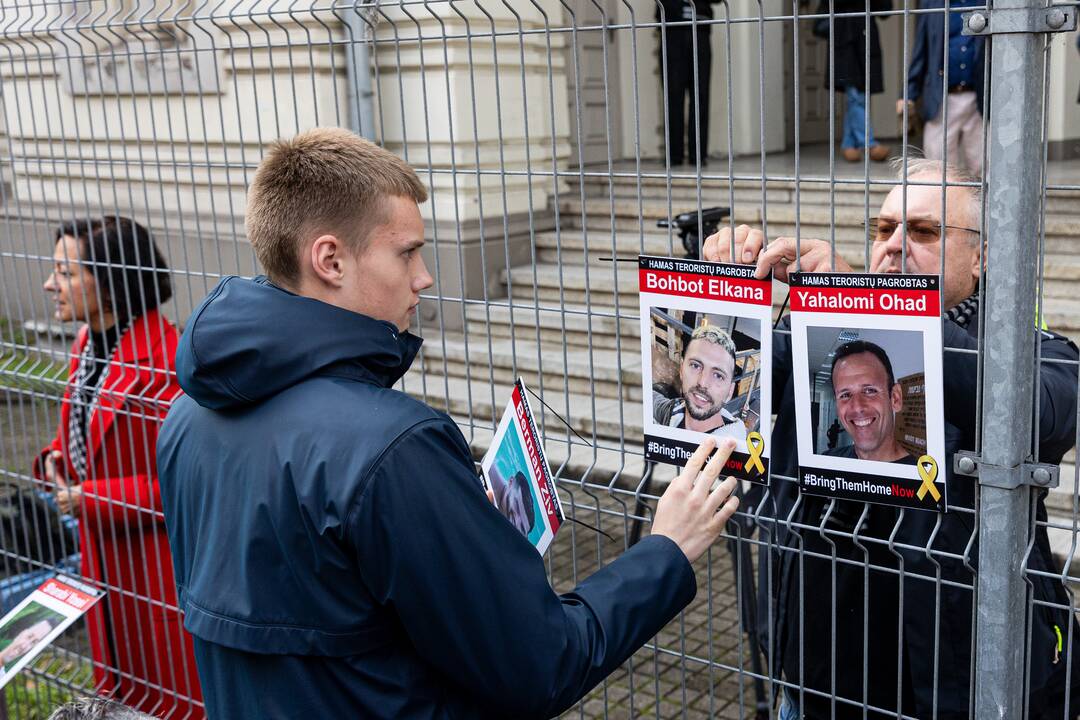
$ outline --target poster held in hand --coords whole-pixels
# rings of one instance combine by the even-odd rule
[[[800,490],[809,494],[936,511],[947,510],[943,399],[942,338],[938,276],[898,274],[796,273],[790,277],[791,326]]]
[[[545,553],[563,522],[565,517],[530,407],[524,383],[518,378],[489,449],[481,461],[481,470],[486,488],[492,492],[496,508],[533,544],[541,555]]]
[[[47,580],[0,619],[0,665],[2,669],[0,676],[0,688],[4,687],[12,678],[50,644],[69,626],[90,609],[103,595],[102,591],[62,575]]]
[[[755,279],[753,266],[647,256],[639,256],[639,267],[645,459],[682,467],[705,438],[733,438],[737,443],[722,473],[765,484],[769,478],[772,360],[772,281]]]

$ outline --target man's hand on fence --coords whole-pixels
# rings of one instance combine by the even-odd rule
[[[828,243],[820,240],[804,239],[797,242],[795,238],[779,237],[764,247],[765,238],[763,233],[746,225],[739,225],[732,236],[731,228],[724,228],[708,238],[703,247],[702,259],[718,262],[733,262],[756,265],[756,277],[763,279],[772,271],[778,280],[787,283],[789,273],[798,270],[805,272],[852,272],[850,265],[837,254],[833,267],[833,247]],[[733,237],[735,254],[731,253]]]
[[[717,445],[713,438],[707,438],[693,454],[681,473],[671,483],[659,501],[651,534],[666,536],[678,545],[691,563],[695,561],[714,543],[737,508],[740,501],[733,494],[738,482],[730,477],[712,488],[735,445],[733,439],[725,438],[710,461],[705,465],[705,460]]]
[[[764,236],[761,230],[755,229],[743,223],[734,229],[734,254],[732,254],[732,233],[730,227],[724,227],[706,239],[702,252],[703,259],[708,261],[749,264],[755,263],[764,243]]]

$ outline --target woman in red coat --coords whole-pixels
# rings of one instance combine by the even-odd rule
[[[57,231],[52,271],[43,288],[53,296],[57,320],[85,323],[76,334],[57,436],[35,462],[35,474],[54,494],[62,510],[80,517],[81,573],[108,591],[106,597],[89,613],[87,622],[98,690],[144,712],[163,718],[204,718],[191,640],[182,626],[156,476],[156,438],[171,400],[180,392],[172,367],[177,341],[177,331],[156,308],[172,296],[167,266],[147,230],[129,219],[111,216],[66,224]]]

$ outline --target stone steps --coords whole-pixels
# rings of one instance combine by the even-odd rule
[[[535,342],[539,331],[540,342],[544,345],[560,348],[564,345],[574,348],[599,348],[610,350],[618,348],[631,349],[636,353],[638,348],[639,326],[637,307],[623,309],[616,318],[612,310],[594,309],[590,314],[585,306],[569,304],[562,310],[556,305],[535,304],[515,300],[513,307],[503,304],[494,304],[487,307],[472,305],[467,308],[466,313],[470,337],[510,340],[517,342]]]
[[[643,409],[640,401],[626,401],[577,392],[564,392],[561,384],[557,387],[545,388],[545,401],[580,434],[590,441],[612,449],[618,448],[624,437],[628,444],[640,445],[643,439]],[[511,383],[491,383],[486,376],[482,378],[475,376],[471,382],[462,377],[446,376],[423,370],[417,363],[405,378],[405,390],[432,406],[453,415],[472,419],[473,423],[492,420],[500,416],[510,397]],[[565,436],[569,433],[562,421],[552,412],[530,398],[538,425],[545,425],[553,436]],[[539,394],[539,386],[529,385],[530,389]],[[427,387],[426,395],[422,390],[424,381]],[[420,377],[426,371],[426,378]]]
[[[562,258],[564,267],[580,268],[585,265],[585,246],[590,266],[602,270],[609,266],[613,248],[617,257],[628,260],[640,253],[667,256],[673,252],[677,257],[684,254],[678,236],[671,239],[665,234],[652,233],[642,234],[625,231],[598,231],[583,233],[579,228],[558,232],[537,233],[536,242],[538,263],[556,264]],[[1060,253],[1047,253],[1044,262],[1044,292],[1047,297],[1071,298],[1077,296],[1080,279],[1080,255]],[[838,256],[843,258],[856,270],[862,270],[866,249],[862,228],[838,228],[836,235],[836,249]],[[779,226],[776,233],[782,236],[786,231],[794,235],[794,228]]]
[[[699,191],[703,206],[725,206],[739,208],[746,204],[760,206],[762,202],[762,183],[758,180],[737,179],[734,183],[727,182],[728,169],[725,161],[710,163],[699,183],[695,171],[682,168],[669,179],[663,170],[643,170],[643,178],[617,176],[611,179],[591,176],[583,178],[587,197],[607,200],[611,197],[636,202],[640,197],[666,203],[670,192],[673,205],[697,206]],[[862,208],[868,202],[871,214],[879,207],[892,187],[893,177],[889,172],[873,173],[868,184],[862,176],[840,171],[836,173],[835,182],[830,183],[827,174],[806,174],[797,183],[793,180],[768,180],[765,185],[765,201],[771,210],[774,204],[795,206],[796,200],[802,205],[827,207],[833,205]],[[1080,205],[1080,190],[1051,189],[1047,192],[1046,211],[1048,215],[1076,216]],[[751,173],[742,173],[737,169],[735,175],[760,175],[760,166]],[[577,197],[575,180],[573,192],[561,194],[563,198]],[[767,166],[767,172],[775,172]],[[839,163],[841,170],[845,164]]]
[[[561,396],[567,392],[585,397],[622,398],[640,406],[642,395],[641,356],[636,338],[627,344],[627,349],[621,352],[600,348],[587,349],[562,343],[537,343],[535,338],[518,337],[513,340],[491,337],[490,341],[475,337],[470,332],[468,344],[461,338],[449,338],[425,344],[422,354],[423,366],[426,371],[456,378],[470,378],[478,383],[510,386],[518,376],[531,388],[551,388]]]
[[[579,198],[566,198],[560,203],[562,228],[581,227],[582,207],[589,231],[616,230],[638,231],[643,223],[647,230],[655,231],[656,220],[669,217],[667,203],[651,198],[640,204],[636,200],[616,199],[613,203],[603,199],[587,199],[583,206]],[[769,237],[786,234],[781,230],[788,227],[793,228],[797,216],[803,237],[829,237],[828,229],[834,224],[851,228],[860,228],[865,219],[863,207],[834,207],[818,204],[805,204],[797,213],[793,204],[770,203],[768,209]],[[1077,252],[1078,248],[1075,239],[1080,236],[1080,212],[1065,216],[1049,216],[1046,221],[1047,252],[1065,251]],[[761,206],[748,204],[735,209],[735,222],[761,227]],[[671,207],[676,214],[695,207],[691,204]],[[880,206],[871,204],[868,212],[872,218]],[[725,203],[715,202],[703,202],[706,207]],[[612,209],[614,209],[614,225],[612,221]]]

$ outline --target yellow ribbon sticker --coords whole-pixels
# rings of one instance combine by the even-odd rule
[[[928,492],[936,502],[940,502],[941,498],[940,492],[936,487],[935,480],[938,473],[938,466],[935,460],[929,455],[924,455],[918,459],[917,464],[918,472],[922,480],[922,483],[916,494],[919,500],[923,499]]]
[[[759,475],[763,475],[766,471],[760,459],[765,447],[763,437],[756,430],[747,434],[747,442],[750,458],[745,466],[747,470],[756,469]]]

